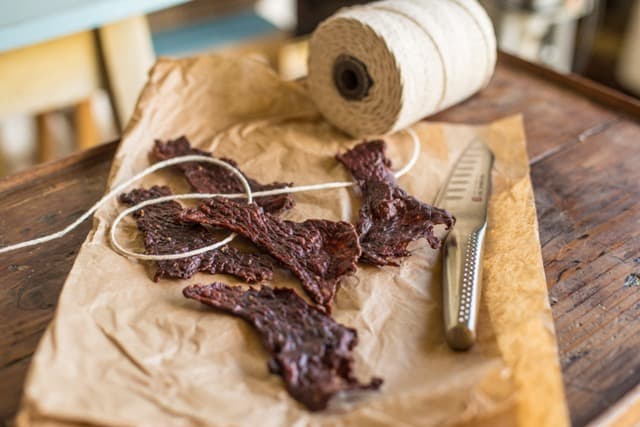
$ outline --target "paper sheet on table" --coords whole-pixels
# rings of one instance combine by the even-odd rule
[[[399,181],[402,187],[420,199],[431,203],[459,154],[470,140],[479,135],[493,150],[496,158],[484,266],[483,290],[477,345],[467,353],[454,353],[447,348],[442,331],[440,254],[421,241],[412,246],[413,254],[398,267],[360,266],[356,274],[343,280],[334,305],[334,318],[357,329],[360,341],[355,351],[357,376],[367,381],[373,374],[386,379],[382,390],[345,402],[339,399],[328,412],[311,413],[287,395],[280,378],[267,372],[267,355],[256,333],[243,321],[182,298],[181,291],[186,284],[216,281],[239,283],[231,277],[200,274],[190,280],[151,282],[149,266],[120,256],[110,249],[107,235],[109,224],[123,207],[113,199],[97,212],[93,227],[66,281],[55,316],[33,359],[18,420],[18,426],[85,424],[124,426],[170,426],[202,425],[223,426],[463,426],[563,426],[568,421],[537,231],[537,224],[521,117],[512,117],[483,127],[422,123],[413,126],[422,141],[419,163]],[[154,140],[187,135],[198,147],[235,160],[246,173],[262,182],[280,181],[304,184],[350,180],[349,174],[332,156],[358,143],[331,127],[317,113],[302,83],[282,81],[264,65],[252,59],[209,56],[179,60],[160,60],[153,69],[115,159],[109,185],[120,183],[150,164],[149,153]],[[296,194],[297,206],[285,216],[296,221],[310,218],[355,221],[360,198],[353,188]],[[402,132],[388,137],[388,154],[398,169],[409,159],[412,148],[410,138]],[[144,179],[143,186],[166,182],[178,192],[188,189],[177,172],[166,171]],[[286,271],[277,271],[272,284],[299,288],[296,280]]]

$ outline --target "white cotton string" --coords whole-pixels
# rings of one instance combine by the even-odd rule
[[[118,242],[116,234],[119,223],[126,217],[136,211],[148,206],[169,201],[191,199],[208,199],[213,197],[238,198],[246,198],[250,204],[255,197],[261,197],[284,194],[343,188],[354,186],[355,182],[335,182],[289,187],[278,189],[256,192],[252,192],[247,181],[240,171],[227,163],[211,157],[196,155],[186,155],[159,162],[145,169],[112,189],[75,221],[60,231],[31,240],[0,248],[0,254],[40,244],[64,237],[97,211],[105,202],[139,180],[161,169],[183,163],[194,162],[200,162],[216,164],[225,168],[238,177],[245,191],[244,193],[226,194],[209,194],[195,193],[165,196],[148,200],[126,209],[119,214],[111,225],[110,236],[111,245],[117,252],[136,259],[160,261],[182,259],[207,252],[225,245],[235,238],[235,233],[231,234],[224,239],[214,244],[183,253],[176,254],[150,255],[133,252],[125,248]],[[405,166],[393,174],[397,178],[403,176],[414,166],[418,159],[420,152],[420,142],[417,134],[411,128],[404,129],[411,138],[413,145],[411,157]]]
[[[177,199],[175,195],[144,201],[120,213],[111,225],[110,236],[111,246],[118,252],[123,255],[143,260],[153,260],[157,261],[166,260],[173,260],[191,257],[197,255],[222,247],[233,240],[238,235],[234,233],[229,234],[225,239],[210,245],[186,252],[175,254],[149,255],[133,252],[123,247],[117,240],[116,233],[119,222],[128,215],[146,206]],[[247,180],[241,172],[236,168],[221,160],[199,155],[175,157],[174,159],[182,161],[173,164],[196,161],[210,163],[221,166],[234,174],[240,181],[245,191],[240,196],[247,199],[247,203],[252,203],[254,195]],[[224,195],[209,195],[211,197]]]
[[[76,220],[62,230],[57,232],[34,239],[0,248],[0,254],[48,242],[63,237],[74,230],[83,222],[96,212],[105,202],[115,195],[119,194],[126,188],[135,182],[161,169],[177,164],[196,161],[201,162],[206,162],[225,165],[237,172],[237,170],[229,165],[219,160],[204,156],[196,155],[188,155],[165,160],[152,165],[115,187],[99,200],[88,210]],[[242,176],[243,187],[245,185],[246,179]],[[249,187],[249,191],[244,197],[251,195],[251,191]]]
[[[412,140],[413,144],[411,157],[408,163],[394,174],[397,179],[409,172],[410,169],[414,166],[418,159],[420,154],[420,141],[418,136],[414,130],[410,128],[407,128],[403,130],[408,133]]]

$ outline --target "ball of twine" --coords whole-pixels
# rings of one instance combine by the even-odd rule
[[[344,9],[321,24],[311,37],[308,80],[311,97],[327,120],[350,135],[358,137],[393,132],[466,99],[488,83],[494,71],[496,59],[496,40],[491,23],[486,13],[476,0],[387,0]]]

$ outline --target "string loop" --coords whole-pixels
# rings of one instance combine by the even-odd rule
[[[117,216],[111,225],[109,235],[112,248],[120,254],[136,259],[156,261],[181,259],[190,257],[214,250],[231,242],[237,235],[232,233],[222,240],[210,245],[183,253],[155,255],[143,254],[131,251],[123,247],[117,239],[116,232],[121,221],[126,217],[134,212],[149,206],[165,202],[190,199],[209,199],[215,197],[222,197],[234,199],[241,198],[246,198],[248,203],[252,203],[255,197],[260,197],[331,189],[346,188],[354,186],[355,182],[333,182],[296,186],[256,192],[252,192],[249,184],[244,176],[238,169],[219,159],[200,155],[186,155],[155,163],[112,189],[75,221],[60,231],[34,239],[0,248],[0,254],[48,242],[63,237],[71,232],[92,215],[111,198],[121,193],[128,187],[137,181],[159,170],[182,163],[197,162],[210,163],[223,167],[233,173],[240,181],[244,189],[244,193],[224,194],[212,194],[194,193],[165,196],[144,201],[126,209]],[[394,174],[397,179],[406,174],[417,162],[420,152],[420,142],[416,132],[408,128],[404,130],[410,137],[413,144],[412,155],[406,165]]]

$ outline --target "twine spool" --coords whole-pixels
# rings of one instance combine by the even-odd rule
[[[492,25],[486,13],[476,0],[387,0],[344,9],[321,24],[311,38],[310,47],[308,84],[312,98],[327,120],[350,135],[357,137],[382,134],[393,132],[466,99],[488,84],[495,68],[496,56],[496,41]]]

